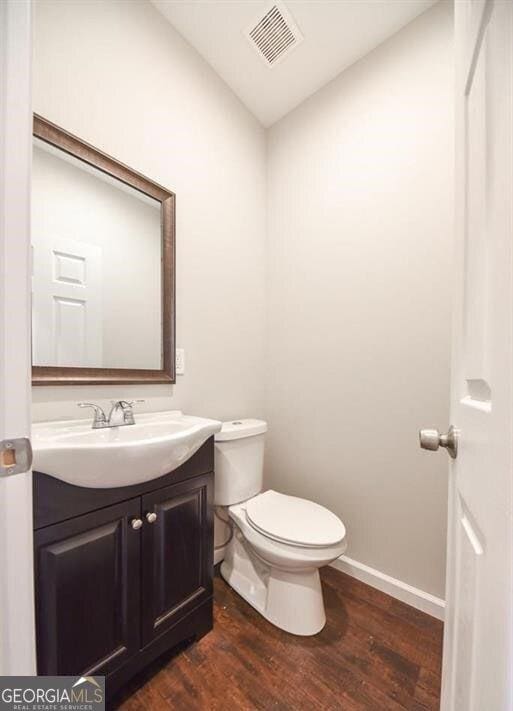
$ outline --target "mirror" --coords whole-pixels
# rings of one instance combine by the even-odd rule
[[[32,248],[33,254],[32,331],[33,383],[40,384],[174,382],[174,194],[36,115],[34,122],[32,189]]]

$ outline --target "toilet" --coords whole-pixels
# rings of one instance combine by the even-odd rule
[[[267,423],[253,418],[223,423],[222,430],[215,435],[215,504],[219,507],[226,507],[233,531],[221,568],[221,575],[232,588],[270,622],[282,629],[293,634],[306,636],[316,634],[324,627],[326,619],[319,574],[319,568],[330,563],[344,553],[347,547],[345,527],[341,520],[329,510],[311,501],[270,490],[262,492],[263,478],[264,442]]]

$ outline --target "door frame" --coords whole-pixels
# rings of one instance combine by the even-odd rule
[[[32,9],[30,0],[4,0],[0,5],[0,106],[4,107],[0,114],[0,439],[30,437],[31,424],[30,245],[30,183],[32,147],[31,38]],[[0,585],[0,675],[32,675],[36,673],[33,558],[32,475],[30,471],[20,474],[0,475],[0,560],[2,564],[2,579]]]

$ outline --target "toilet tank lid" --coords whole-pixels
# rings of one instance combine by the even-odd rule
[[[265,421],[256,419],[242,419],[222,423],[221,431],[215,434],[215,441],[225,441],[238,439],[257,435],[265,433],[267,430],[267,424]]]

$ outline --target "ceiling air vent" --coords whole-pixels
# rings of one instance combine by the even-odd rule
[[[299,44],[303,41],[303,36],[286,7],[280,2],[274,2],[258,17],[244,33],[253,47],[268,67],[273,67],[287,55]]]

